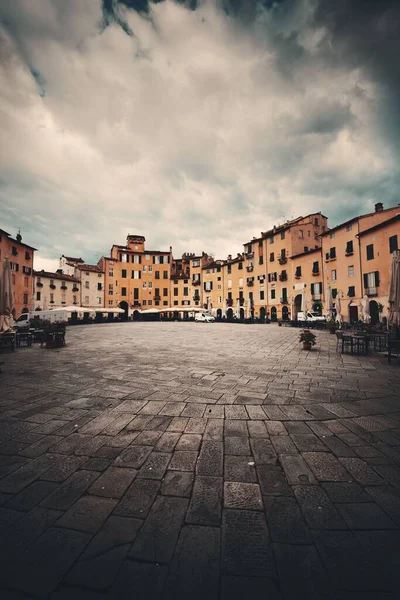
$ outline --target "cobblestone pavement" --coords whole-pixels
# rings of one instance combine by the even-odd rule
[[[55,600],[145,599],[226,600],[262,598],[266,600],[388,600],[400,597],[400,363],[388,367],[384,359],[336,354],[336,337],[317,332],[317,347],[311,352],[303,351],[297,341],[298,330],[274,326],[185,323],[125,323],[70,328],[67,334],[67,347],[57,351],[31,347],[6,356],[0,383],[0,597],[5,600],[40,598]]]

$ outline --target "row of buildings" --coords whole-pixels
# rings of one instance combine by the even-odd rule
[[[33,270],[33,248],[23,245],[21,239],[8,237],[7,251],[11,258],[17,256],[20,267],[16,298],[16,312],[74,305],[88,307],[124,308],[126,316],[137,317],[141,311],[150,309],[178,311],[188,307],[207,307],[220,316],[225,313],[229,319],[239,312],[242,317],[250,310],[253,316],[262,319],[268,317],[274,320],[295,318],[301,309],[301,298],[305,291],[308,309],[324,314],[328,283],[334,299],[340,297],[342,317],[349,322],[360,319],[361,300],[368,296],[372,322],[387,316],[391,253],[399,248],[400,234],[400,206],[386,209],[378,202],[374,212],[358,216],[329,230],[327,218],[319,212],[291,220],[276,226],[245,243],[241,252],[219,260],[204,252],[200,255],[185,253],[179,258],[174,258],[171,247],[165,251],[147,249],[142,235],[127,235],[126,245],[113,245],[109,257],[102,256],[96,265],[86,264],[82,258],[61,256],[59,270],[54,273]],[[17,247],[18,255],[10,254],[9,245]],[[17,278],[19,268],[13,268]],[[29,277],[35,277],[30,285]]]

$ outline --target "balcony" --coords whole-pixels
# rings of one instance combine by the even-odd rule
[[[245,258],[248,259],[252,259],[254,256],[254,252],[249,252],[245,254]]]
[[[378,295],[378,291],[376,287],[368,287],[370,288],[365,288],[365,292],[367,296],[376,296]]]
[[[54,300],[49,300],[51,301],[48,303],[53,304],[55,303]]]
[[[77,305],[79,303],[77,302],[73,302],[73,305]]]
[[[233,299],[229,299],[229,298],[226,300],[227,304],[228,307],[232,307],[233,305]]]
[[[355,253],[354,252],[353,250],[349,251],[346,250],[345,253],[346,258],[347,256],[351,256]]]
[[[43,288],[43,283],[42,282],[38,282],[37,281],[36,286],[41,288],[42,286]]]
[[[239,304],[241,307],[244,306],[245,303],[245,299],[243,298],[238,298]]]
[[[279,277],[279,281],[284,282],[282,281],[287,281],[287,275],[285,274],[280,274]]]
[[[67,290],[67,286],[66,285],[62,285],[61,288],[63,290]]]
[[[254,284],[254,279],[252,278],[248,279],[247,280],[247,286],[253,286]]]
[[[78,292],[79,290],[80,289],[76,286],[75,285],[72,289],[73,292]]]
[[[197,286],[201,285],[201,284],[200,280],[193,280],[192,283],[193,286]]]
[[[312,274],[312,276],[319,276],[320,272],[318,269],[318,271],[314,271],[313,269]]]
[[[54,284],[50,284],[49,288],[50,286],[50,289],[56,289],[56,286]]]
[[[155,295],[154,298],[155,301],[159,301],[161,300],[161,296],[159,295]]]
[[[301,279],[301,275],[299,274],[295,274],[295,279]]]
[[[254,266],[252,265],[248,265],[246,268],[247,272],[252,272],[254,268]]]
[[[282,265],[287,263],[287,258],[282,256],[281,255],[278,259],[279,264],[281,264]]]
[[[322,296],[319,292],[318,294],[312,294],[312,300],[315,301],[320,301]]]
[[[288,298],[286,297],[281,297],[280,299],[280,303],[283,304],[288,304]]]
[[[195,295],[193,297],[194,302],[195,301],[200,301],[201,298],[199,297],[201,296]]]

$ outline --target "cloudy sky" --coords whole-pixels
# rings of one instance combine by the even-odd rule
[[[36,267],[50,268],[62,253],[82,256],[89,262],[108,252],[113,243],[123,243],[128,232],[145,235],[149,249],[168,249],[171,244],[175,254],[205,249],[220,257],[242,250],[240,245],[274,224],[319,209],[329,217],[330,226],[371,208],[379,200],[387,207],[400,203],[400,41],[400,3],[396,0],[169,0],[1,0],[0,11],[0,227],[14,234],[19,226],[24,240],[40,250]]]

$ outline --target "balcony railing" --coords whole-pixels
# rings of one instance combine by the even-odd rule
[[[378,293],[378,291],[376,287],[368,287],[370,288],[365,288],[365,292],[367,295],[368,296],[376,296]]]
[[[287,258],[282,256],[281,255],[278,259],[279,264],[286,264],[287,262]]]
[[[279,276],[279,280],[282,281],[287,281],[287,275],[280,274]]]
[[[52,289],[56,289],[56,286],[53,284],[52,283],[49,287]]]
[[[252,278],[251,280],[247,280],[247,286],[252,286],[254,285],[254,281]]]
[[[321,294],[319,293],[317,294],[312,294],[312,300],[316,301],[321,300]]]
[[[288,298],[286,297],[281,297],[280,299],[280,303],[283,304],[288,304]]]
[[[226,300],[227,304],[228,307],[232,307],[233,305],[233,299],[229,299],[229,298]]]
[[[192,283],[193,286],[199,286],[201,284],[200,280],[193,280]]]
[[[76,286],[75,285],[72,289],[73,292],[78,292],[79,290],[80,289]]]
[[[43,283],[41,282],[36,282],[36,286],[39,287],[43,287]]]
[[[246,267],[247,272],[252,272],[254,268],[253,265],[250,265]]]
[[[66,285],[62,285],[61,288],[62,290],[66,290],[67,288],[67,286]]]
[[[318,271],[314,271],[313,269],[312,274],[314,276],[318,276],[320,273],[319,269]]]
[[[254,257],[254,252],[250,252],[245,254],[246,259],[250,259]]]
[[[155,295],[154,298],[154,300],[159,301],[161,300],[161,296],[159,295]]]
[[[301,275],[299,274],[295,274],[294,278],[295,276],[295,279],[300,279],[301,277]]]

